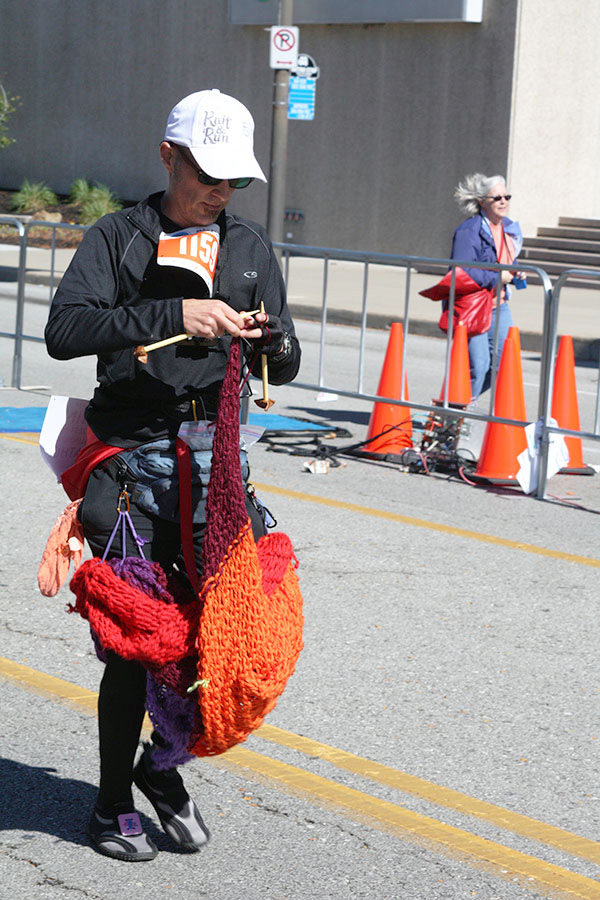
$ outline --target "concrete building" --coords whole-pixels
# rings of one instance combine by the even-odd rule
[[[315,120],[289,122],[286,206],[303,214],[285,228],[294,241],[308,244],[446,257],[453,229],[460,219],[452,194],[458,180],[471,171],[506,174],[513,199],[511,211],[531,236],[538,225],[555,225],[559,215],[594,217],[600,208],[600,177],[596,163],[600,124],[594,102],[600,82],[600,59],[596,46],[600,23],[600,3],[579,0],[475,0],[483,10],[479,21],[433,21],[441,8],[472,8],[472,0],[347,0],[345,10],[367,10],[380,21],[316,22],[315,9],[341,8],[338,0],[295,0],[301,52],[309,53],[320,67]],[[273,73],[269,66],[269,36],[264,24],[235,24],[236,0],[60,0],[4,0],[0,6],[0,76],[8,92],[20,95],[21,105],[10,124],[17,143],[0,154],[0,188],[16,189],[25,178],[44,181],[60,193],[80,175],[106,184],[126,199],[137,199],[166,184],[157,153],[169,108],[187,93],[214,86],[245,101],[255,116],[257,157],[268,172]],[[267,188],[257,183],[234,198],[233,209],[260,221],[266,220]],[[276,0],[244,0],[244,6],[265,23],[276,14]]]

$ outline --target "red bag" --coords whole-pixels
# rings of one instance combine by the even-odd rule
[[[484,333],[490,330],[495,294],[494,290],[482,288],[479,284],[472,279],[464,269],[457,266],[455,280],[454,329],[460,320],[466,326],[468,336]],[[440,282],[431,288],[420,291],[419,294],[435,301],[449,300],[452,270],[449,270]],[[446,332],[448,328],[448,308],[442,312],[438,325],[442,331]]]

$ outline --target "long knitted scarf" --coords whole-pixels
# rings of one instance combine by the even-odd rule
[[[246,738],[273,708],[295,666],[302,644],[302,599],[295,570],[297,564],[289,538],[283,533],[268,534],[255,543],[245,505],[239,458],[239,394],[240,348],[238,339],[233,341],[221,394],[213,447],[213,462],[207,498],[207,524],[203,550],[203,568],[199,596],[191,602],[182,602],[174,581],[167,578],[158,565],[136,560],[137,568],[126,559],[118,574],[112,565],[93,558],[80,567],[70,583],[77,600],[73,608],[88,620],[103,645],[126,658],[139,660],[176,697],[182,693],[181,674],[196,670],[196,680],[187,686],[196,709],[184,752],[199,755],[217,755]],[[155,701],[154,716],[169,719],[167,702],[159,709]],[[171,682],[163,678],[175,667],[176,676]],[[176,713],[189,726],[192,717]],[[141,573],[151,567],[151,578]],[[156,690],[148,692],[160,698]]]

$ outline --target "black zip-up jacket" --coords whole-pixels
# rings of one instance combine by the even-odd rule
[[[183,333],[182,298],[208,296],[208,290],[200,276],[179,267],[158,266],[156,259],[160,231],[173,232],[178,228],[160,212],[161,191],[129,209],[103,217],[86,233],[53,299],[45,332],[49,356],[64,360],[87,355],[98,355],[97,376],[99,384],[85,414],[89,425],[99,439],[114,446],[129,447],[158,437],[175,436],[192,398],[199,401],[199,411],[214,414],[224,374],[230,339],[226,335],[208,347],[195,339],[150,352],[146,365],[135,359],[133,348]],[[269,239],[262,226],[224,211],[219,218],[220,246],[213,292],[238,311],[257,309],[263,301],[267,313],[278,316],[292,339],[291,353],[280,363],[269,362],[269,380],[274,384],[288,383],[298,374],[300,349],[286,302],[284,282]],[[247,341],[244,351],[250,363],[255,355]],[[260,358],[254,360],[253,371],[260,376]]]

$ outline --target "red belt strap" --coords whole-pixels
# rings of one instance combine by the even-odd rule
[[[196,594],[199,595],[200,589],[193,544],[192,521],[192,495],[191,462],[189,448],[186,442],[177,436],[176,443],[176,451],[178,463],[179,483],[179,508],[182,549],[184,561],[188,576]]]

